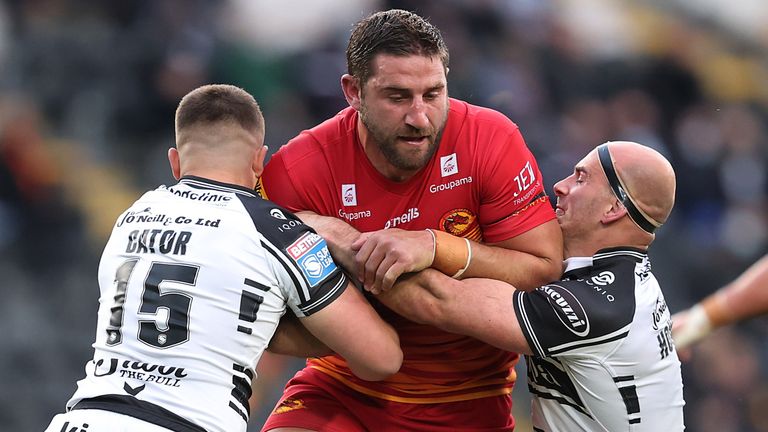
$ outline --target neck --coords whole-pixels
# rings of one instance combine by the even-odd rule
[[[246,174],[244,173],[238,174],[233,171],[212,169],[188,169],[181,173],[181,177],[188,176],[194,176],[225,183],[232,184],[252,189],[254,189],[256,185],[256,178],[252,173]]]
[[[358,116],[357,127],[358,137],[365,153],[370,162],[378,172],[388,179],[394,182],[401,183],[408,180],[418,173],[420,169],[412,170],[406,170],[400,169],[392,165],[380,149],[380,143],[377,142]]]
[[[594,255],[600,250],[615,247],[630,247],[638,249],[647,250],[651,242],[644,236],[638,236],[631,233],[622,232],[618,230],[605,230],[598,235],[594,235],[590,238],[574,238],[564,235],[564,258],[579,257],[589,257]]]

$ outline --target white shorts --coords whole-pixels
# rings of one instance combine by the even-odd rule
[[[78,409],[65,413],[56,415],[51,422],[45,432],[173,432],[170,430],[144,421],[133,417],[113,412],[94,409]]]

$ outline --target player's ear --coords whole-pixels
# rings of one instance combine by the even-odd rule
[[[626,207],[621,203],[618,199],[614,198],[611,203],[610,207],[603,213],[601,220],[604,224],[609,224],[624,217],[627,213]]]
[[[268,145],[262,145],[256,152],[254,156],[252,167],[255,177],[260,177],[263,172],[264,168],[264,163],[266,155],[268,151]]]
[[[341,87],[348,104],[354,109],[359,111],[361,104],[361,95],[362,87],[358,78],[348,74],[344,74],[341,78]]]
[[[179,180],[181,176],[180,169],[180,159],[178,151],[176,148],[173,147],[168,149],[168,157],[173,177],[177,180]]]

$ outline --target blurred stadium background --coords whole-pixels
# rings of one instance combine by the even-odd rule
[[[97,304],[96,265],[114,219],[141,191],[171,181],[164,152],[173,144],[173,112],[180,97],[199,84],[217,82],[241,85],[259,99],[267,119],[267,143],[273,151],[303,128],[311,127],[345,106],[338,81],[345,68],[344,50],[351,25],[373,10],[397,7],[416,11],[440,27],[451,51],[450,94],[471,102],[496,108],[517,122],[540,163],[549,190],[589,148],[607,140],[634,139],[668,154],[679,173],[678,203],[671,221],[662,229],[651,254],[672,311],[680,310],[735,277],[768,250],[767,196],[768,188],[768,4],[763,0],[444,0],[440,1],[312,0],[132,0],[101,2],[81,0],[5,0],[0,6],[0,370],[0,430],[40,431],[69,398],[90,354]],[[684,364],[687,426],[692,432],[768,432],[768,319],[759,318],[717,333],[696,348],[692,361]],[[259,368],[261,409],[252,414],[252,430],[256,430],[300,360],[269,355]],[[525,381],[515,391],[518,431],[530,431]]]

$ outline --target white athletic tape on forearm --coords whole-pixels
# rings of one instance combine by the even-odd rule
[[[426,229],[427,232],[429,232],[432,238],[432,252],[430,261],[429,266],[430,266],[434,263],[435,255],[436,257],[437,241],[436,236],[434,232],[430,229]]]
[[[456,279],[460,277],[467,269],[469,266],[471,262],[472,256],[472,250],[470,241],[468,239],[464,238],[467,248],[467,259],[465,264],[463,268],[456,272],[452,277],[452,278]]]
[[[684,348],[699,340],[711,332],[713,328],[712,324],[704,308],[699,303],[689,310],[686,320],[683,326],[675,331],[674,336],[674,340],[676,348]]]

